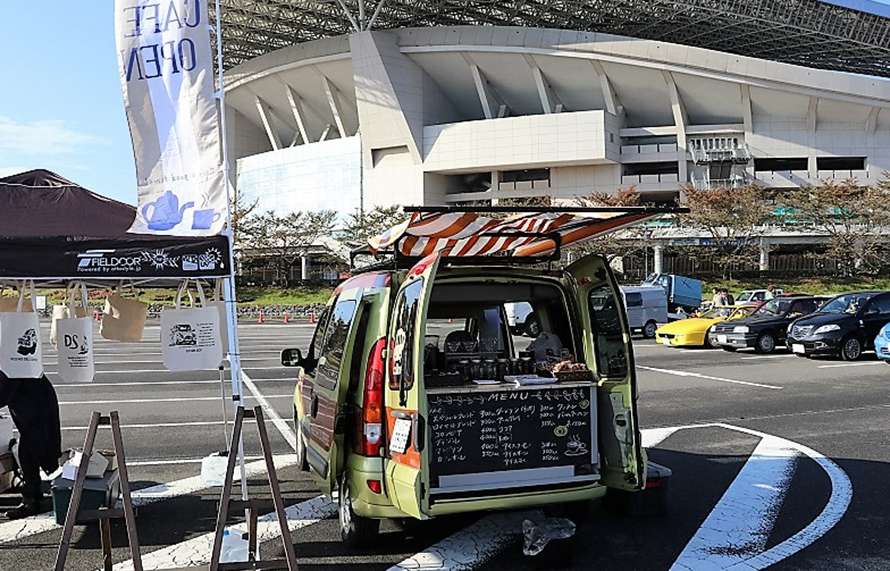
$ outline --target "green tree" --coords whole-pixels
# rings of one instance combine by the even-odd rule
[[[308,251],[310,247],[315,241],[324,236],[331,236],[334,232],[337,215],[335,211],[329,210],[296,212],[281,216],[272,211],[252,216],[242,225],[242,250],[245,260],[252,264],[260,264],[275,271],[276,281],[287,287],[290,281],[290,271]]]
[[[824,256],[833,263],[842,275],[847,276],[875,273],[887,265],[887,231],[890,224],[890,181],[886,177],[875,186],[863,186],[853,179],[838,182],[826,181],[818,185],[798,189],[789,193],[785,202],[798,222],[812,225],[817,232],[822,232],[828,236],[828,243]]]
[[[774,206],[770,194],[763,186],[751,184],[737,188],[723,187],[699,189],[690,186],[685,188],[686,204],[691,211],[687,214],[681,215],[680,220],[683,226],[706,232],[710,242],[710,256],[723,270],[723,278],[729,278],[734,267],[753,263],[758,256],[760,241],[773,217]]]
[[[402,212],[400,206],[379,207],[363,212],[356,210],[348,216],[339,234],[340,240],[351,248],[357,248],[367,244],[367,239],[380,234],[392,227],[407,220],[407,215]]]
[[[583,255],[593,253],[605,256],[609,262],[618,259],[640,255],[650,246],[651,230],[643,225],[635,225],[616,232],[609,232],[581,245],[571,247],[573,252],[577,252]],[[576,205],[583,207],[630,207],[642,205],[642,200],[635,188],[631,187],[614,193],[596,192],[576,199]]]

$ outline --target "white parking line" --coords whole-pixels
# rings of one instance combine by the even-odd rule
[[[219,379],[213,380],[195,380],[173,381],[136,381],[118,382],[96,383],[71,383],[61,382],[53,384],[56,390],[68,388],[81,388],[102,387],[102,388],[113,387],[171,385],[202,385],[206,384],[219,385]],[[293,378],[283,377],[285,378],[255,379],[254,382],[272,382],[279,383],[286,382],[293,383]],[[230,383],[227,379],[225,382]]]
[[[797,358],[794,354],[779,354],[777,355],[765,355],[751,356],[741,357],[742,360],[760,360],[769,359],[792,358]]]
[[[143,423],[125,424],[121,425],[121,429],[141,429],[164,428],[198,427],[213,426],[219,426],[225,423],[221,421],[185,421],[153,423]],[[83,431],[87,430],[88,426],[65,426],[60,429],[64,431]],[[100,430],[110,428],[109,426],[99,426]],[[254,422],[254,419],[245,419],[246,423]],[[268,423],[272,419],[267,419]]]
[[[76,401],[67,401],[59,402],[59,405],[67,406],[84,405],[128,404],[139,404],[169,402],[187,402],[210,401],[220,401],[220,396],[209,396],[207,397],[184,397],[168,398],[146,399],[128,399],[106,400]],[[274,399],[293,398],[293,394],[286,394],[284,395],[272,395],[264,397],[266,399]]]
[[[839,368],[856,367],[869,366],[880,365],[884,365],[884,362],[880,361],[867,361],[869,362],[847,363],[834,364],[826,365],[821,365],[817,367],[820,369],[828,369]]]
[[[138,507],[197,492],[208,487],[200,476],[193,476],[188,478],[149,487],[144,489],[133,491],[131,495],[134,505]],[[56,522],[52,513],[44,513],[36,516],[0,523],[0,544],[5,544],[27,537],[61,528]],[[248,463],[246,469],[247,478],[265,473],[265,461]],[[281,469],[296,464],[296,455],[283,455],[274,458],[276,469]],[[234,476],[236,481],[240,479],[240,474],[237,470]]]
[[[833,461],[805,446],[776,436],[737,426],[720,423],[703,424],[642,430],[643,441],[648,444],[659,442],[674,432],[687,429],[722,428],[756,436],[767,441],[757,454],[767,459],[775,456],[775,464],[748,469],[748,475],[739,474],[749,485],[740,482],[735,488],[746,495],[736,507],[743,512],[760,514],[774,522],[777,515],[768,510],[744,504],[746,500],[757,501],[767,500],[775,508],[776,491],[786,487],[790,477],[783,458],[805,455],[818,464],[828,474],[832,490],[826,505],[819,515],[804,528],[786,540],[758,553],[748,551],[745,560],[735,563],[729,568],[739,571],[750,571],[763,569],[793,555],[819,539],[839,521],[848,507],[852,496],[852,489],[849,478]],[[490,531],[490,524],[497,515],[485,518],[465,529],[391,568],[390,571],[425,570],[445,571],[484,568],[485,562],[495,556],[516,537],[512,530],[520,531],[516,521],[495,520],[494,531]],[[711,551],[715,557],[720,558],[744,548],[744,544],[726,544],[724,536],[714,533],[714,539],[722,542],[713,545]],[[730,526],[737,539],[747,532],[759,545],[765,528],[754,522],[755,529],[745,530],[731,522],[713,522],[718,526]],[[717,559],[709,560],[684,567],[677,565],[677,569],[721,569]],[[732,506],[724,504],[727,509]]]
[[[388,571],[448,570],[473,569],[483,564],[498,554],[501,550],[514,541],[520,533],[523,519],[528,516],[530,512],[508,512],[487,516],[431,546],[391,567]]]
[[[266,399],[269,398],[282,398],[280,397],[267,397],[262,394],[247,373],[242,370],[242,376],[244,385],[266,412],[275,426],[294,451],[297,447],[296,440],[296,434],[287,422],[282,419],[281,417]],[[293,394],[287,396],[292,399]]]
[[[141,555],[144,571],[199,566],[209,563],[215,533],[211,532],[193,538],[183,542]],[[335,515],[337,510],[334,504],[321,495],[312,499],[291,506],[286,509],[287,524],[290,532],[312,525]],[[280,537],[281,532],[277,521],[277,517],[274,512],[258,517],[258,544]],[[114,565],[113,569],[120,571],[128,571],[133,569],[132,559]],[[226,527],[237,534],[244,534],[247,530],[246,523]]]
[[[174,371],[169,371],[165,369],[133,369],[131,370],[97,370],[95,375],[117,374],[115,375],[134,374],[161,373],[174,373]],[[279,364],[278,366],[264,367],[248,367],[249,370],[255,371],[288,370]],[[47,371],[47,375],[58,375],[58,372]]]
[[[654,372],[683,377],[691,377],[727,383],[774,390],[782,390],[783,387],[775,385],[751,382],[725,378],[702,374],[693,372],[659,368],[637,365],[637,368]]]
[[[780,511],[796,467],[798,453],[785,445],[785,441],[771,436],[762,438],[737,476],[673,564],[670,570],[713,569],[726,569],[741,563],[764,550]]]

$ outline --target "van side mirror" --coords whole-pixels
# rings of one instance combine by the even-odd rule
[[[289,348],[283,350],[281,353],[281,364],[285,367],[296,367],[303,366],[304,359],[301,350],[296,348]]]

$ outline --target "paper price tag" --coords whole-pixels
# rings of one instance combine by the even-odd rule
[[[402,454],[406,453],[412,423],[410,419],[398,418],[395,422],[392,436],[389,447],[390,451]]]

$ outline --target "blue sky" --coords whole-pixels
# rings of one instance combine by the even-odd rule
[[[0,70],[5,81],[0,93],[0,176],[35,168],[50,169],[101,194],[126,202],[136,203],[135,174],[131,144],[123,107],[114,42],[113,0],[0,0]],[[851,0],[838,0],[840,4],[849,4]]]
[[[0,95],[0,176],[35,168],[46,168],[101,194],[130,203],[136,202],[135,170],[129,133],[125,117],[116,59],[113,0],[1,0],[0,5],[0,66],[4,80]]]

